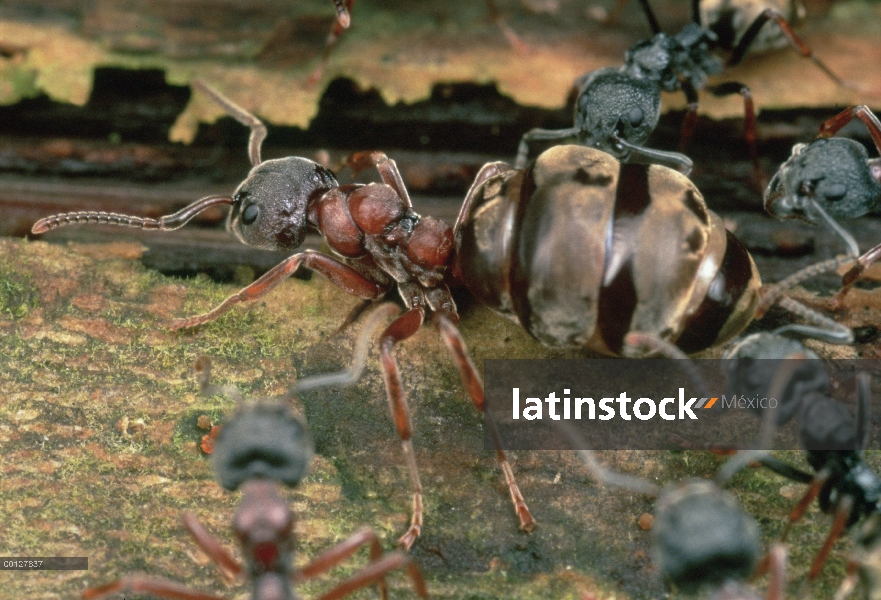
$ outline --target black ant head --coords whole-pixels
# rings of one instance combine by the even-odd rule
[[[806,394],[813,392],[826,393],[830,385],[829,375],[818,355],[798,341],[768,332],[760,332],[745,337],[734,344],[726,351],[722,358],[728,381],[726,397],[764,398],[768,396],[769,388],[775,375],[787,360],[795,360],[786,357],[799,355],[805,358],[785,386],[782,398],[778,398],[776,421],[777,427],[786,424],[796,412]],[[752,409],[760,415],[764,409],[757,403]]]
[[[793,147],[791,156],[772,178],[765,192],[764,201],[766,212],[778,218],[801,218],[816,224],[819,220],[813,202],[833,217],[858,217],[881,209],[881,184],[873,177],[868,162],[868,152],[859,142],[845,138],[817,139],[809,144],[798,144]]]
[[[578,130],[578,140],[580,144],[596,148],[608,153],[623,161],[629,157],[630,151],[614,141],[614,138],[620,138],[634,145],[643,145],[657,125],[660,114],[660,91],[652,82],[632,77],[612,68],[593,71],[583,79],[575,110],[575,125]]]
[[[814,394],[803,399],[803,407],[800,414],[800,441],[802,446],[807,452],[809,462],[817,469],[822,468],[823,463],[813,464],[831,452],[857,452],[859,448],[856,429],[853,417],[845,405],[824,395]]]
[[[297,485],[305,474],[314,452],[312,439],[305,427],[292,413],[286,404],[278,402],[261,402],[241,407],[222,426],[212,454],[212,461],[216,476],[222,487],[232,491],[248,480],[260,478],[277,481],[289,487]]]
[[[307,229],[307,206],[310,199],[339,185],[332,172],[307,158],[288,157],[265,161],[254,167],[233,195],[233,207],[227,220],[227,229],[245,244],[264,249],[275,250],[291,250],[297,248],[302,242]]]
[[[752,574],[761,554],[761,543],[759,531],[754,519],[742,510],[734,497],[710,482],[697,480],[663,489],[657,501],[654,527],[656,561],[664,577],[685,593],[695,593],[705,586],[716,587],[729,580],[744,580]]]

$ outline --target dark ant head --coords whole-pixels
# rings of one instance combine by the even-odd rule
[[[305,474],[313,454],[313,443],[307,430],[284,403],[262,402],[240,408],[222,427],[215,444],[212,461],[217,479],[225,489],[235,490],[244,482],[252,479],[263,478],[277,481],[291,487],[298,484]]]
[[[809,144],[798,144],[793,147],[791,156],[772,178],[765,192],[764,202],[766,211],[777,218],[801,218],[817,224],[819,220],[811,202],[815,202],[832,217],[858,217],[878,210],[881,199],[881,183],[874,179],[868,166],[868,152],[859,142],[845,138],[817,139]]]
[[[239,186],[233,195],[234,204],[227,221],[227,229],[242,242],[255,247],[272,250],[290,250],[296,248],[302,243],[307,227],[307,203],[316,195],[338,186],[335,176],[327,169],[308,159],[296,157],[288,157],[264,161],[252,169],[247,178]]]
[[[778,398],[776,421],[778,426],[785,424],[796,412],[804,395],[813,392],[825,393],[829,389],[830,379],[827,371],[817,355],[798,341],[768,332],[760,332],[745,337],[728,349],[722,357],[728,380],[726,396],[754,398],[766,397],[775,374],[791,356],[800,355],[806,357],[786,385],[782,398]],[[753,410],[761,415],[763,410],[757,403]]]
[[[660,90],[649,81],[633,78],[616,69],[608,68],[593,72],[583,79],[575,110],[575,126],[579,131],[577,140],[580,144],[596,148],[608,153],[623,161],[629,157],[630,151],[613,141],[616,137],[636,145],[643,145],[657,125],[660,113]]]
[[[751,575],[761,554],[761,545],[759,531],[754,519],[742,510],[734,497],[709,481],[691,481],[678,486],[662,490],[656,505],[655,523],[653,527],[658,564],[664,577],[683,592],[692,593],[705,586],[717,587],[727,581],[744,580]]]

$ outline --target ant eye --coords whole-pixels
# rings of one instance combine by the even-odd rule
[[[255,222],[259,214],[260,210],[258,204],[250,204],[242,211],[242,222],[247,225],[249,225]]]
[[[627,116],[630,123],[634,127],[639,126],[642,122],[644,118],[644,114],[642,110],[638,107],[634,107],[629,111]]]
[[[847,193],[847,189],[846,185],[840,183],[838,184],[833,184],[826,187],[824,191],[825,196],[828,200],[833,201],[841,200]]]

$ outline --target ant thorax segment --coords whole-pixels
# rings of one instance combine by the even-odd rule
[[[455,311],[455,306],[449,293],[443,283],[453,248],[453,229],[443,221],[430,217],[422,217],[408,207],[389,184],[346,185],[330,191],[311,203],[308,216],[310,225],[322,234],[331,249],[351,266],[369,278],[389,288],[395,282],[407,307],[423,306],[432,310]]]
[[[715,34],[695,23],[689,23],[675,36],[659,33],[649,40],[644,41],[627,50],[623,72],[638,78],[656,81],[664,91],[675,92],[683,89],[683,80],[687,81],[694,89],[704,88],[708,76],[721,73],[724,66],[721,60],[711,54],[710,50],[717,42]]]

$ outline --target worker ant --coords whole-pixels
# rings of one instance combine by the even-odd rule
[[[677,590],[686,593],[704,593],[706,598],[734,600],[755,600],[759,597],[745,583],[757,569],[762,555],[759,530],[756,521],[741,508],[735,497],[719,486],[726,480],[720,477],[717,482],[693,479],[659,488],[647,479],[613,471],[602,464],[592,450],[585,449],[584,443],[571,425],[561,422],[557,425],[578,453],[592,478],[601,485],[625,489],[631,492],[656,497],[652,531],[654,542],[654,561],[664,579]],[[780,543],[770,548],[769,555],[772,572],[765,598],[769,600],[782,600],[785,586],[785,549]]]
[[[321,596],[321,600],[333,600],[345,597],[357,590],[376,583],[383,599],[387,598],[386,574],[395,569],[406,569],[417,595],[428,599],[425,583],[416,564],[410,556],[401,552],[383,553],[378,537],[371,529],[362,530],[323,553],[302,568],[292,568],[295,542],[293,532],[294,516],[278,489],[280,483],[288,487],[296,486],[305,474],[313,454],[312,440],[307,430],[285,401],[263,401],[250,404],[242,403],[218,433],[212,458],[215,474],[222,487],[231,491],[242,488],[242,499],[232,521],[232,528],[240,544],[244,562],[244,567],[208,531],[190,512],[183,515],[184,525],[202,551],[227,575],[250,582],[254,600],[292,600],[296,597],[290,585],[315,577],[334,567],[365,545],[370,546],[370,562],[367,566]],[[129,575],[103,585],[84,590],[82,597],[88,600],[98,600],[119,592],[146,592],[162,598],[181,600],[223,600],[219,595],[194,590],[168,579],[138,575]],[[210,372],[210,363],[203,357],[200,378],[206,382]]]
[[[380,334],[380,355],[389,403],[411,478],[414,516],[400,544],[409,549],[422,528],[422,491],[412,445],[412,425],[394,351],[397,344],[413,336],[429,315],[450,352],[474,407],[484,412],[483,384],[457,327],[459,318],[448,285],[464,284],[472,295],[502,315],[516,321],[544,344],[622,355],[627,331],[641,331],[672,342],[690,354],[734,338],[751,321],[760,302],[760,279],[749,253],[708,208],[693,183],[676,171],[655,165],[623,164],[605,152],[580,146],[558,146],[542,154],[529,169],[519,170],[499,161],[482,167],[465,199],[455,226],[416,213],[395,163],[380,152],[360,152],[347,159],[353,170],[375,167],[384,183],[340,186],[332,172],[308,159],[293,157],[261,161],[260,147],[267,130],[258,119],[202,82],[195,85],[250,129],[249,154],[254,168],[231,196],[204,197],[176,213],[156,219],[93,211],[75,212],[45,217],[33,225],[33,234],[72,224],[100,223],[156,230],[176,230],[209,206],[232,204],[226,228],[245,244],[267,249],[292,250],[300,245],[307,231],[319,232],[338,258],[310,250],[291,256],[205,314],[172,321],[172,329],[191,328],[213,321],[236,305],[261,298],[303,265],[317,272],[344,291],[370,305],[396,290],[407,310]],[[521,494],[491,419],[486,420],[522,530],[531,531],[536,525]],[[851,330],[840,327],[825,333],[835,343],[851,343]]]
[[[744,102],[745,134],[757,178],[760,172],[756,147],[755,110],[751,92],[746,85],[734,81],[708,86],[707,78],[741,62],[766,22],[774,21],[790,42],[803,56],[812,59],[836,84],[845,85],[796,35],[779,11],[770,8],[763,10],[734,45],[726,48],[716,33],[702,25],[699,0],[692,0],[694,21],[672,36],[662,32],[657,19],[647,0],[639,1],[649,21],[654,37],[636,44],[627,51],[622,67],[598,69],[576,80],[577,94],[573,127],[559,130],[534,129],[524,134],[518,149],[515,166],[525,166],[531,142],[575,138],[577,143],[601,149],[624,161],[661,164],[688,174],[693,163],[682,154],[649,149],[642,146],[657,126],[660,116],[661,92],[683,92],[688,104],[682,127],[679,151],[684,152],[697,124],[698,92],[703,88],[715,96],[742,95]],[[730,50],[729,58],[724,62],[712,52],[717,49]]]
[[[857,262],[842,278],[842,290],[833,302],[837,306],[870,264],[881,258],[881,243],[861,255],[853,237],[835,221],[836,217],[858,217],[881,212],[881,158],[869,158],[864,145],[846,138],[831,137],[856,117],[865,124],[877,148],[881,153],[881,122],[868,107],[861,105],[848,108],[820,125],[817,139],[809,144],[798,144],[793,147],[792,154],[772,178],[765,192],[764,201],[766,212],[778,218],[800,218],[813,223],[824,222],[846,243],[848,255]]]

